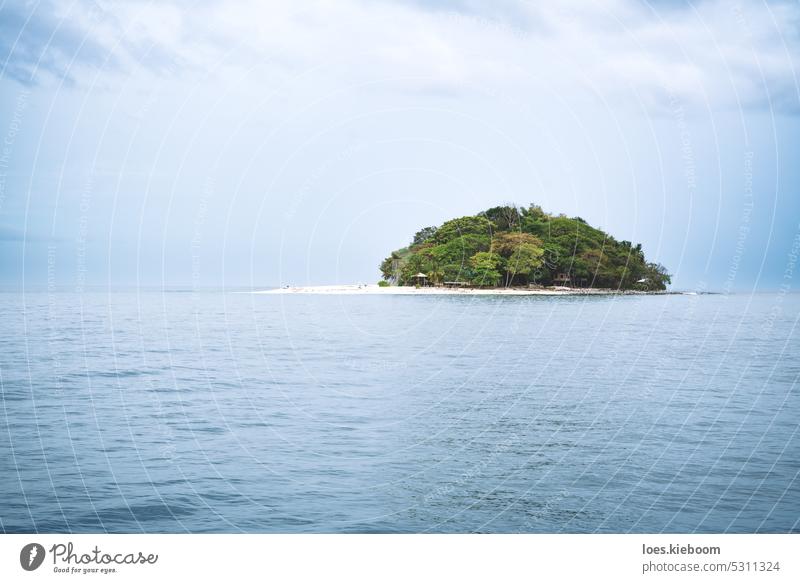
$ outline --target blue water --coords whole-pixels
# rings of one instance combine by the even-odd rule
[[[7,532],[310,532],[797,532],[800,528],[800,365],[800,296],[792,294],[621,297],[273,296],[216,292],[73,293],[0,293],[0,383],[0,529]]]

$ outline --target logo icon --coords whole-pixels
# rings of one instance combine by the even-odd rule
[[[45,550],[43,546],[37,543],[29,543],[23,547],[20,553],[20,563],[23,569],[27,571],[33,571],[40,567],[45,558]]]

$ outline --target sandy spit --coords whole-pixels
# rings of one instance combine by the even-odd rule
[[[655,293],[665,292],[637,292],[595,289],[554,288],[536,289],[517,288],[497,289],[427,287],[418,288],[407,286],[399,286],[381,287],[377,285],[340,284],[340,285],[306,286],[290,286],[276,289],[252,291],[256,294],[309,294],[332,295],[550,295],[617,295]]]

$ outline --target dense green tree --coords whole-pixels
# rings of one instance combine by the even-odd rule
[[[666,268],[659,263],[647,263],[643,279],[646,280],[640,284],[643,289],[650,290],[664,290],[671,282],[671,277]]]
[[[382,262],[380,268],[382,276],[385,280],[396,283],[399,277],[401,256],[396,252],[391,252],[393,253]]]
[[[416,274],[420,272],[425,273],[425,269],[428,267],[423,256],[419,254],[412,254],[407,257],[402,266],[400,271],[399,282],[401,284],[406,284],[412,282]]]
[[[434,236],[437,230],[437,226],[430,226],[422,229],[415,234],[411,245],[419,245],[425,242]]]
[[[455,219],[446,222],[438,228],[432,240],[437,244],[441,244],[446,243],[455,238],[470,234],[491,236],[494,228],[494,224],[484,217],[478,216],[468,216]]]
[[[470,264],[472,268],[473,279],[473,283],[480,286],[496,286],[502,280],[501,267],[504,261],[500,255],[492,252],[477,252],[470,260]]]
[[[510,231],[519,230],[520,224],[522,217],[520,211],[516,206],[510,205],[494,207],[482,212],[477,216],[485,217],[493,223],[498,231]]]
[[[526,276],[525,284],[529,279],[530,274],[543,265],[544,250],[542,241],[537,237],[528,233],[512,231],[498,233],[492,240],[492,249],[505,259],[505,286],[510,285],[518,274]]]
[[[415,234],[412,245],[394,252],[381,263],[380,270],[384,279],[402,285],[411,284],[418,272],[425,273],[429,282],[436,284],[448,281],[465,281],[477,285],[514,285],[567,283],[572,286],[623,289],[662,290],[671,283],[670,275],[661,264],[647,263],[641,246],[626,240],[618,241],[608,234],[589,225],[580,217],[553,216],[543,211],[539,206],[531,204],[527,209],[508,205],[494,207],[476,215],[449,220],[439,227],[426,227]]]
[[[544,253],[542,247],[527,243],[523,243],[514,249],[511,255],[505,262],[506,268],[506,286],[510,285],[517,275],[529,276],[537,269],[542,266],[543,262],[542,258]]]
[[[465,235],[454,238],[445,243],[435,246],[433,251],[438,261],[443,264],[464,264],[468,262],[469,258],[479,251],[489,251],[492,239],[487,235],[465,234]]]

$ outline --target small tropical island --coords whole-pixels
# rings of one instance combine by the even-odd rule
[[[674,293],[665,291],[672,278],[663,265],[646,261],[641,245],[624,240],[619,241],[602,230],[591,226],[582,218],[548,214],[540,206],[532,204],[525,208],[509,205],[494,207],[473,216],[465,216],[446,221],[442,225],[426,227],[416,232],[408,246],[394,251],[380,263],[381,280],[376,284],[348,284],[313,286],[283,286],[275,289],[253,292],[271,294],[335,294],[430,295],[457,294],[480,295],[581,295]]]
[[[624,240],[619,241],[602,230],[591,226],[583,218],[548,214],[540,206],[532,204],[526,208],[513,205],[497,206],[472,216],[466,216],[449,220],[438,226],[425,227],[417,232],[408,246],[394,251],[381,263],[382,287],[395,286],[527,290],[630,292],[663,292],[672,281],[664,266],[646,261],[641,245]]]

